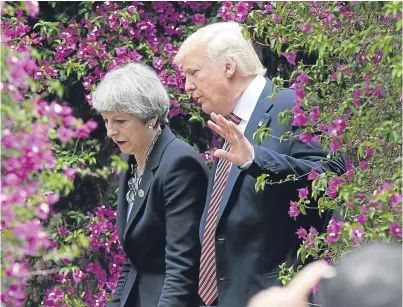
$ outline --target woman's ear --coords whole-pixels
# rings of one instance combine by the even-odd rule
[[[156,116],[152,118],[151,118],[148,123],[148,128],[151,129],[155,128],[158,122],[158,117]]]

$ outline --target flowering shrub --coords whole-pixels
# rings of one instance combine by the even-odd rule
[[[68,105],[48,98],[62,95],[62,88],[58,80],[38,80],[41,70],[40,61],[35,60],[36,53],[31,44],[41,41],[35,34],[29,36],[25,35],[31,28],[23,23],[26,19],[23,9],[30,18],[38,14],[38,4],[29,3],[3,7],[3,12],[15,11],[15,16],[2,24],[2,47],[1,60],[3,69],[1,79],[2,101],[2,142],[1,221],[2,243],[1,255],[3,271],[1,301],[8,306],[22,306],[26,297],[25,289],[30,280],[36,276],[42,277],[55,271],[48,268],[47,262],[57,263],[63,257],[73,258],[80,255],[83,247],[88,247],[87,238],[79,233],[70,243],[58,249],[46,227],[52,223],[54,211],[52,207],[59,201],[60,197],[68,194],[73,188],[73,183],[76,174],[84,174],[87,170],[85,166],[78,170],[74,160],[65,161],[60,154],[74,138],[88,138],[91,131],[97,128],[97,124],[93,119],[86,122],[72,116],[72,108]],[[82,152],[78,157],[82,163],[92,165],[91,154]],[[58,72],[48,67],[50,76],[55,77]],[[105,176],[111,172],[105,171],[99,174]]]
[[[168,91],[171,100],[170,125],[177,135],[194,146],[209,165],[215,160],[212,153],[219,144],[219,139],[204,127],[206,117],[184,89],[183,73],[171,64],[181,42],[198,28],[212,22],[234,20],[245,24],[245,34],[253,38],[266,63],[265,53],[275,56],[276,65],[267,72],[276,85],[273,95],[285,84],[296,90],[295,106],[278,119],[303,128],[300,135],[287,135],[283,138],[297,137],[307,144],[316,141],[331,149],[331,156],[342,155],[347,157],[348,172],[341,176],[312,169],[306,177],[313,185],[299,191],[299,199],[290,201],[289,218],[297,219],[308,210],[318,210],[319,214],[328,209],[334,209],[342,213],[343,221],[332,219],[325,234],[321,234],[314,228],[299,230],[297,234],[302,243],[299,253],[302,261],[311,256],[333,262],[347,250],[363,242],[379,239],[401,241],[401,95],[401,8],[398,3],[260,2],[45,2],[23,3],[2,3],[2,61],[2,92],[4,129],[2,135],[2,263],[4,275],[2,301],[6,306],[38,305],[51,306],[104,306],[115,287],[121,266],[125,259],[120,247],[115,227],[116,173],[127,166],[115,156],[109,161],[111,150],[102,126],[96,129],[100,118],[91,112],[91,92],[107,71],[127,61],[142,62],[153,67]],[[88,204],[76,195],[89,193],[94,190],[106,196],[96,197]],[[286,283],[297,269],[283,266],[280,278]],[[257,188],[273,183],[263,176],[258,181]],[[318,200],[319,208],[309,207],[311,197]],[[258,138],[271,137],[267,131],[257,131]],[[83,181],[88,177],[98,179],[96,187],[92,181]]]
[[[279,115],[279,122],[292,121],[292,125],[303,128],[301,134],[283,136],[289,138],[295,137],[311,146],[314,140],[331,150],[330,156],[343,155],[347,160],[347,173],[341,176],[330,173],[320,173],[313,168],[310,173],[300,176],[312,181],[312,187],[300,190],[299,199],[291,200],[289,214],[294,219],[308,210],[318,210],[320,215],[325,209],[335,209],[343,217],[343,221],[332,219],[327,228],[327,232],[319,235],[317,229],[300,229],[297,234],[303,242],[298,253],[303,261],[309,257],[325,259],[330,262],[334,261],[346,251],[363,242],[381,239],[401,242],[402,234],[401,219],[402,183],[401,178],[402,84],[402,44],[400,32],[402,27],[402,7],[398,2],[382,3],[360,2],[356,3],[328,2],[295,3],[275,2],[270,5],[270,15],[266,8],[252,11],[245,25],[256,41],[268,45],[287,60],[293,71],[287,82],[296,92],[293,108]],[[289,281],[287,273],[294,272],[294,268],[283,267],[283,282]],[[285,79],[276,76],[274,82],[278,88],[273,95],[283,86]],[[313,54],[317,60],[311,64],[306,64],[303,58]],[[310,196],[318,201],[318,208],[310,207]],[[259,183],[271,184],[263,175]]]

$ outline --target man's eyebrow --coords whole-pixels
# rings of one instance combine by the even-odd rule
[[[187,66],[189,67],[185,67],[187,68],[183,71],[186,73],[191,71],[192,69],[193,71],[193,67],[191,66]]]
[[[200,65],[192,64],[188,66],[184,71],[185,73],[196,70],[200,69],[204,66]]]

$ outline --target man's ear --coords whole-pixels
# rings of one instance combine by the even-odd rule
[[[231,79],[234,74],[235,74],[237,67],[237,62],[233,59],[231,59],[229,63],[225,64],[225,70],[224,72],[227,79]]]

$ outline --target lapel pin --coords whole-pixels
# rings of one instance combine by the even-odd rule
[[[144,198],[144,190],[143,189],[139,189],[138,192],[138,196],[142,198],[143,196]]]

